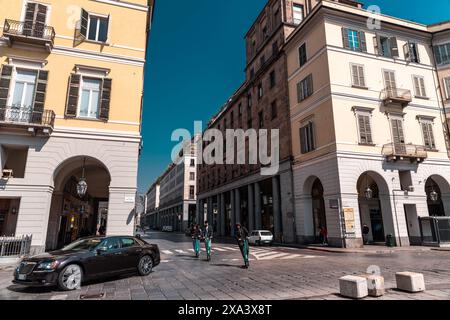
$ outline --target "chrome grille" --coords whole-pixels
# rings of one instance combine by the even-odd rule
[[[30,274],[33,270],[36,264],[36,263],[27,262],[23,262],[19,265],[18,272],[20,274]]]

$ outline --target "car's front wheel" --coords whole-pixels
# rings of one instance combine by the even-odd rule
[[[146,256],[141,257],[138,264],[138,269],[139,275],[143,276],[147,276],[148,275],[152,272],[153,266],[153,261],[151,256],[147,255],[144,255]]]
[[[67,266],[63,269],[59,275],[58,280],[58,285],[60,289],[67,291],[78,289],[80,289],[82,281],[83,276],[83,272],[80,266],[75,264],[72,264]]]

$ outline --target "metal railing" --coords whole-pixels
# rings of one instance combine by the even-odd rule
[[[9,36],[17,36],[29,38],[34,38],[54,42],[55,35],[55,31],[53,27],[31,22],[24,22],[8,19],[6,19],[4,25],[4,30],[3,28],[4,35]]]
[[[15,124],[32,124],[36,125],[52,127],[53,129],[55,118],[55,114],[53,110],[45,110],[42,112],[38,111],[34,111],[28,107],[24,107],[8,106],[6,107],[0,107],[0,122]]]
[[[382,154],[387,157],[398,157],[413,158],[424,159],[428,157],[427,151],[425,146],[401,143],[390,143],[384,145],[382,149]]]
[[[381,95],[381,99],[386,103],[392,102],[409,103],[412,101],[412,96],[411,91],[407,89],[391,88],[386,88],[382,90]]]
[[[25,236],[11,237],[6,237],[4,236],[0,237],[0,257],[11,257],[28,255],[30,252],[32,237],[32,235],[23,235]]]

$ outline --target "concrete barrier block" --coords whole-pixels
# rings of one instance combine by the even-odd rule
[[[419,273],[409,272],[397,272],[396,277],[397,289],[400,290],[413,293],[425,291],[425,285],[424,278],[423,274]]]
[[[384,295],[385,293],[384,277],[380,275],[367,275],[366,277],[368,289],[368,295],[372,297],[379,297]]]
[[[342,296],[351,298],[356,299],[360,299],[366,297],[368,293],[367,281],[365,277],[348,275],[340,278],[339,280],[340,292]]]

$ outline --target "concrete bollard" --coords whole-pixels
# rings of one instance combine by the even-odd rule
[[[424,278],[423,274],[419,273],[409,272],[397,272],[396,277],[397,289],[400,290],[413,293],[425,291],[425,285]]]
[[[367,281],[368,291],[368,295],[372,297],[378,297],[383,296],[385,292],[384,277],[380,275],[375,275],[371,274],[373,275],[365,275],[365,277]]]
[[[356,299],[360,299],[366,297],[368,293],[367,281],[365,277],[355,276],[350,275],[339,278],[340,293],[342,296],[351,298]]]

